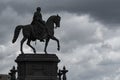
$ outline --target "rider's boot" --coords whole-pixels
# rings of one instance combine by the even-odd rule
[[[40,42],[45,42],[44,39],[40,39]]]

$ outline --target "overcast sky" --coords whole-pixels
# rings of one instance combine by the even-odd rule
[[[22,37],[22,33],[19,37],[16,43],[14,44],[11,43],[13,36],[14,30],[17,25],[23,25],[30,24],[32,20],[33,14],[37,6],[40,6],[42,9],[42,15],[44,20],[46,21],[49,16],[59,14],[61,17],[61,24],[60,28],[55,29],[55,35],[60,41],[61,49],[59,53],[56,49],[56,42],[55,42],[51,40],[48,46],[48,52],[53,53],[55,53],[59,57],[61,61],[59,64],[59,68],[63,68],[61,67],[65,65],[69,71],[67,75],[68,80],[120,80],[120,8],[120,0],[0,0],[0,74],[7,74],[12,67],[12,66],[17,64],[14,61],[16,58],[20,53],[19,49],[20,47],[20,41]],[[33,41],[32,45],[36,48],[37,52],[43,52],[44,44],[37,41],[37,45],[35,45]],[[25,43],[24,48],[24,52],[28,53],[28,52],[32,53],[32,51]]]

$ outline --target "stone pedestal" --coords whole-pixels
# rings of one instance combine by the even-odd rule
[[[57,72],[58,68],[57,65],[60,60],[58,58],[55,54],[20,54],[15,61],[16,61],[17,65],[18,73],[18,80],[57,80]]]

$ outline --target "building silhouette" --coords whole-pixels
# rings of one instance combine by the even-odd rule
[[[0,80],[10,80],[10,76],[6,74],[0,74]]]

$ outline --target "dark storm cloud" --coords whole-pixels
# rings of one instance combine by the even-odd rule
[[[60,11],[66,11],[79,14],[89,14],[94,17],[94,18],[99,20],[103,22],[112,23],[110,22],[115,23],[119,23],[120,19],[120,8],[119,10],[120,4],[119,6],[120,2],[119,0],[69,0],[59,1],[61,0],[57,1],[59,0],[56,1],[54,0],[55,4],[54,6],[52,3],[52,1],[50,7],[47,9],[52,11],[54,10],[58,11],[62,10]]]
[[[42,12],[46,13],[53,12],[65,11],[73,13],[76,13],[80,15],[81,14],[89,14],[95,19],[99,20],[104,23],[119,23],[120,19],[120,8],[119,10],[120,4],[119,6],[120,2],[119,0],[33,0],[35,1],[31,0],[29,0],[23,1],[25,0],[20,1],[12,0],[7,2],[2,1],[0,9],[3,9],[5,5],[10,6],[15,9],[18,13],[29,13],[27,12],[33,13],[36,7],[38,6],[42,7]]]
[[[55,1],[57,0],[52,0],[51,3],[51,4],[48,9],[49,10],[54,11],[52,10],[61,11],[67,11],[72,13],[83,14],[89,14],[94,17],[94,18],[102,21],[103,22],[112,23],[110,22],[115,23],[119,23],[120,19],[120,8],[119,10],[120,4],[119,6],[120,2],[119,0],[69,0],[59,1],[61,0],[57,1],[59,0]],[[52,1],[56,3],[54,4],[53,6]]]

